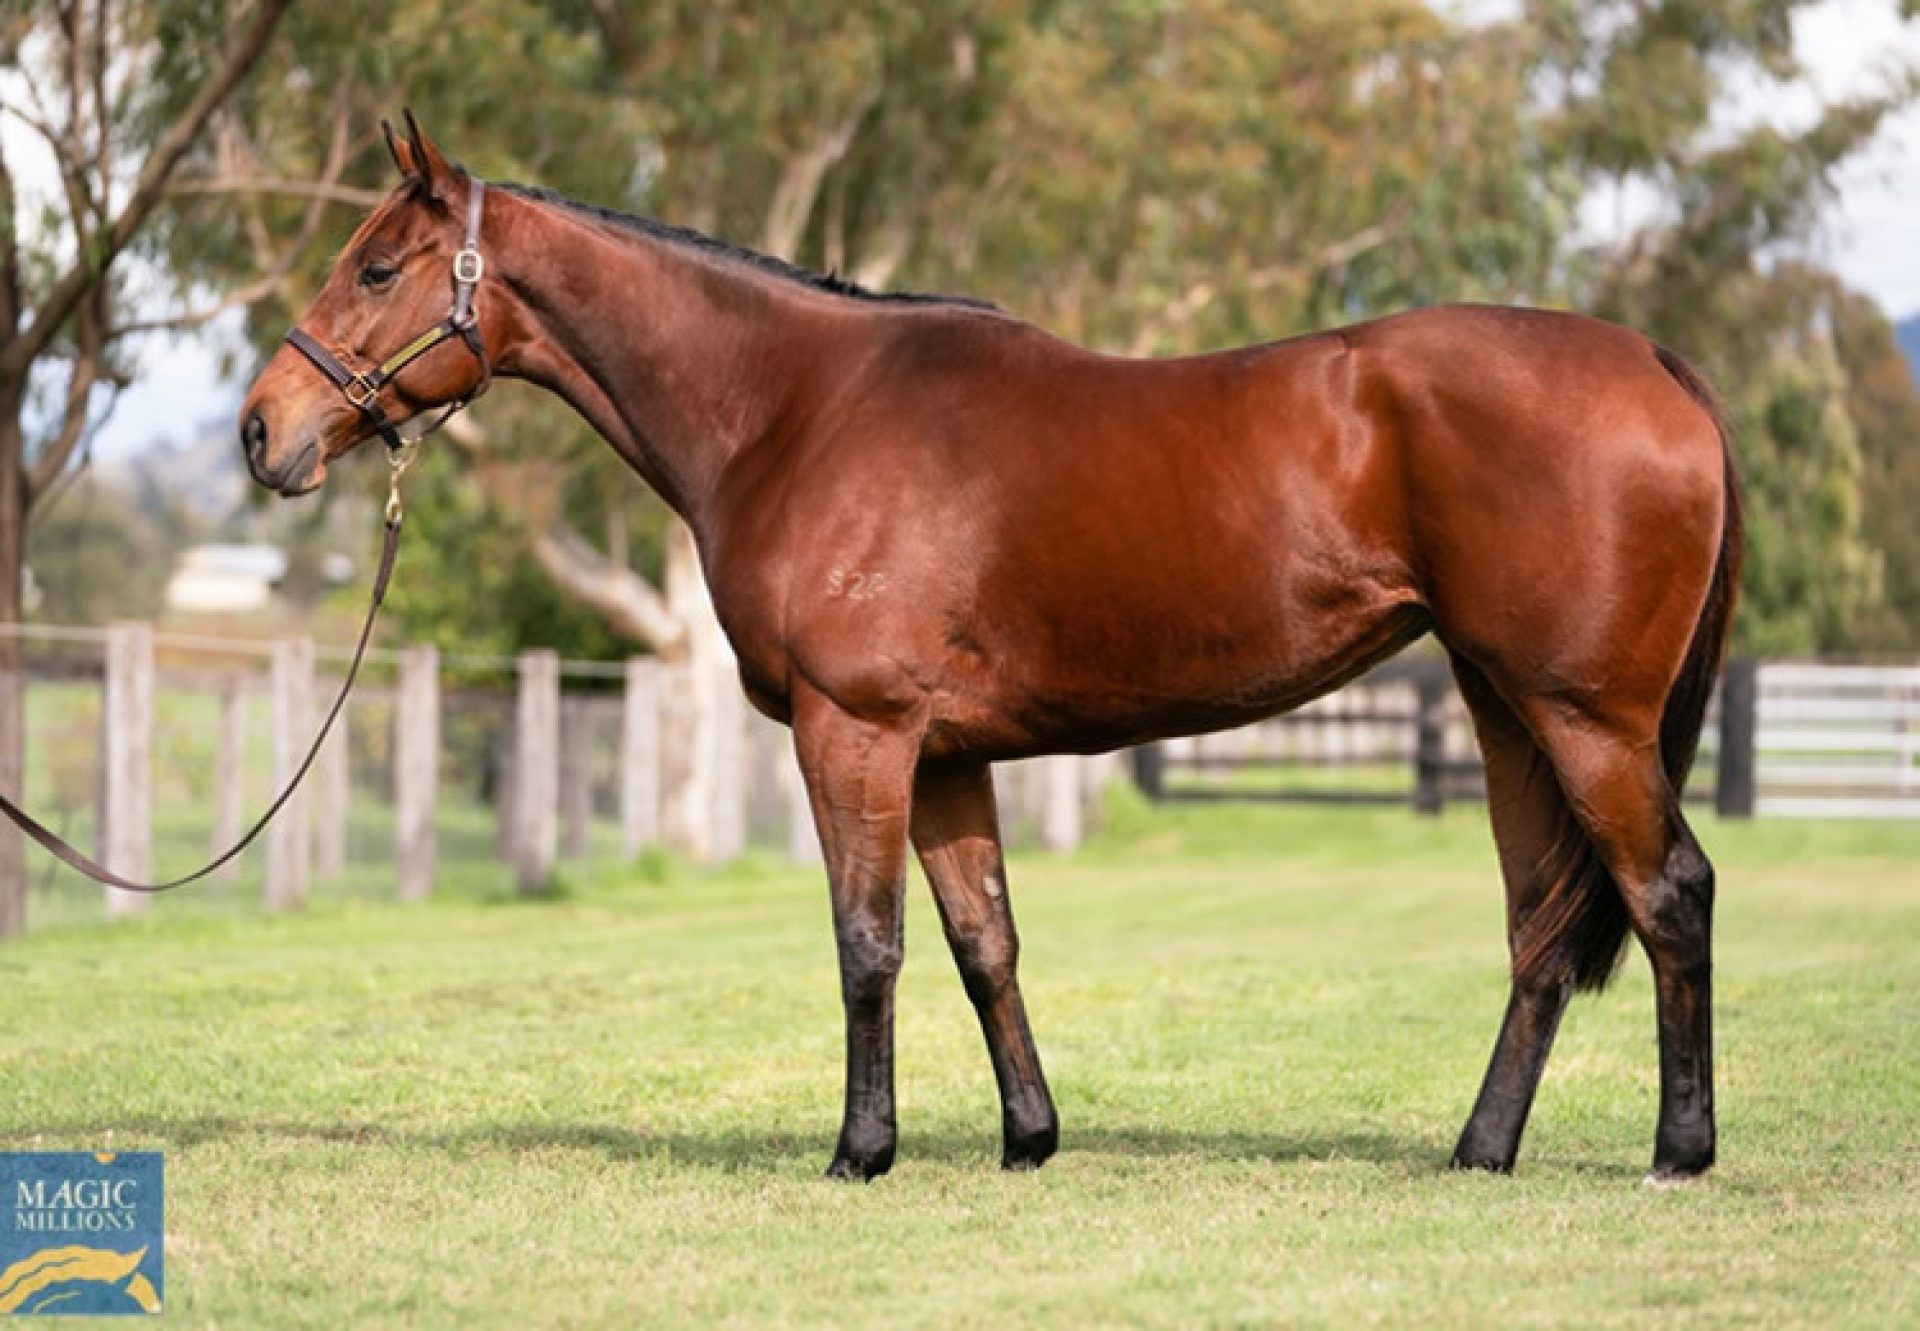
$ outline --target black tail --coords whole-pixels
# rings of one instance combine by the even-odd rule
[[[1716,395],[1704,379],[1677,355],[1660,346],[1655,350],[1663,366],[1711,417],[1720,436],[1724,463],[1724,517],[1719,553],[1710,587],[1683,668],[1666,703],[1661,730],[1662,754],[1676,800],[1681,795],[1693,761],[1704,716],[1720,667],[1738,594],[1744,550],[1744,528],[1734,461],[1731,431]]]
[[[1629,927],[1622,898],[1593,846],[1563,801],[1555,837],[1539,871],[1550,885],[1540,905],[1526,921],[1515,949],[1515,974],[1529,977],[1570,974],[1577,988],[1597,990],[1604,987],[1617,969]],[[1716,395],[1701,375],[1676,354],[1656,346],[1658,361],[1710,416],[1720,437],[1724,461],[1725,508],[1720,546],[1710,585],[1684,663],[1665,704],[1660,733],[1662,757],[1676,803],[1682,794],[1719,669],[1737,597],[1745,542],[1730,428]]]

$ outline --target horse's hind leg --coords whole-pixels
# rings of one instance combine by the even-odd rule
[[[1654,972],[1661,1075],[1660,1107],[1651,1179],[1684,1179],[1701,1173],[1713,1163],[1716,1149],[1712,1073],[1710,930],[1714,888],[1714,871],[1686,824],[1662,761],[1657,722],[1641,723],[1559,701],[1536,700],[1523,706],[1534,734],[1552,762],[1581,825],[1616,886],[1630,923],[1648,955]]]
[[[1579,837],[1552,768],[1516,714],[1472,664],[1456,656],[1453,667],[1474,720],[1486,768],[1490,814],[1506,889],[1508,936],[1515,963],[1508,1005],[1478,1098],[1452,1155],[1452,1167],[1511,1172],[1543,1069],[1574,986],[1574,970],[1567,964],[1520,964],[1526,927],[1554,887],[1556,845],[1568,834]]]
[[[1010,906],[990,769],[982,763],[957,767],[923,768],[917,774],[910,828],[913,842],[933,890],[941,921],[967,993],[978,1015],[995,1073],[1003,1112],[1003,1168],[1036,1168],[1052,1155],[1058,1144],[1058,1120],[1035,1049],[1017,979],[1019,945]]]

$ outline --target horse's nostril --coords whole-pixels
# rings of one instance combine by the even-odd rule
[[[247,457],[256,463],[261,461],[265,450],[267,439],[267,432],[263,417],[256,411],[250,413],[243,426],[242,434],[244,447]]]

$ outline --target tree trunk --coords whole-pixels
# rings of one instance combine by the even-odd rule
[[[18,395],[9,393],[0,399],[0,627],[22,622],[24,605],[24,555],[26,500],[23,471],[24,461]],[[0,633],[0,792],[20,803],[24,792],[25,691],[23,639],[9,633]],[[0,938],[15,936],[24,931],[26,884],[22,837],[11,822],[0,820]]]
[[[736,687],[734,657],[714,613],[691,532],[682,521],[674,520],[668,529],[665,554],[665,595],[672,615],[687,628],[685,657],[667,668],[663,682],[661,826],[665,844],[701,862],[716,855],[714,814],[721,792],[716,788],[715,757],[719,753],[716,729],[724,712],[719,690]]]

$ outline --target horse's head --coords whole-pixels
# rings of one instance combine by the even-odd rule
[[[461,253],[468,229],[479,217],[468,208],[478,188],[465,171],[445,158],[408,113],[404,141],[382,124],[403,183],[357,227],[316,299],[255,381],[240,410],[239,429],[247,464],[256,481],[287,496],[308,493],[323,483],[328,463],[384,432],[393,443],[399,423],[474,396],[488,379],[486,302],[472,299],[483,269],[479,260]]]

